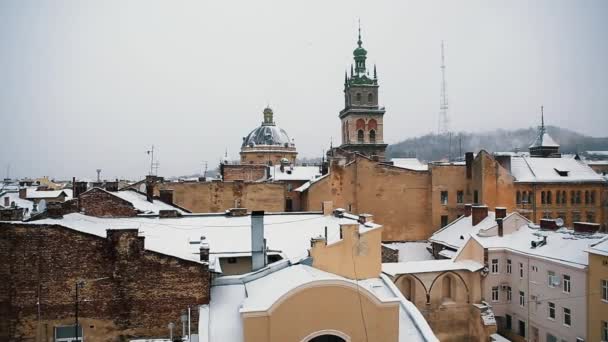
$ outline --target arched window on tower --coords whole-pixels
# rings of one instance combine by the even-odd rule
[[[360,104],[361,102],[361,93],[356,93],[356,102]]]
[[[369,142],[371,143],[375,143],[376,141],[376,134],[375,130],[371,129],[373,130],[370,130],[369,135]]]
[[[373,100],[373,95],[374,94],[370,93],[368,95],[368,103],[371,104],[372,104]]]
[[[518,191],[516,193],[516,204],[521,204],[521,193],[522,192]]]
[[[358,130],[358,141],[359,143],[363,143],[364,141],[364,131],[362,130]]]

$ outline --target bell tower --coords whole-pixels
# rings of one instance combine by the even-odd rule
[[[380,160],[384,159],[385,150],[387,146],[383,140],[383,118],[385,111],[384,107],[379,107],[378,94],[379,87],[376,68],[374,64],[372,76],[366,66],[367,52],[362,46],[361,31],[360,25],[357,46],[353,52],[354,58],[354,68],[351,63],[350,77],[346,71],[344,82],[344,94],[345,104],[344,109],[340,111],[339,116],[341,120],[342,142],[340,148],[350,152],[357,152],[371,157],[376,155]]]

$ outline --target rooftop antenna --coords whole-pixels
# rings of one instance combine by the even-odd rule
[[[155,175],[155,171],[157,174],[160,163],[157,160],[155,163],[154,156],[154,145],[152,145],[150,150],[147,150],[146,152],[149,156],[150,154],[150,171],[149,175]]]
[[[441,45],[441,77],[442,75],[441,83],[440,104],[440,108],[438,124],[438,133],[439,135],[447,133],[449,130],[448,105],[447,88],[445,70],[446,72],[444,49],[444,43],[442,40]]]
[[[203,177],[206,177],[206,174],[208,165],[207,161],[203,161],[204,168],[203,171]]]
[[[96,169],[97,175],[97,181],[98,183],[101,182],[100,176],[102,169]]]

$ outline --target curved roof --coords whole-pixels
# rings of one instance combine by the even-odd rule
[[[264,124],[252,130],[243,140],[242,147],[254,147],[257,145],[270,145],[286,147],[294,147],[286,131],[275,125],[270,125]]]

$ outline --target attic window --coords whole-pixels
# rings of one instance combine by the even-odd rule
[[[556,168],[553,169],[562,177],[567,177],[569,173],[569,171],[565,170],[560,170]]]

